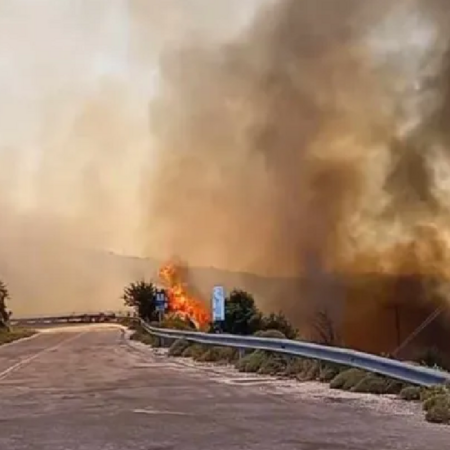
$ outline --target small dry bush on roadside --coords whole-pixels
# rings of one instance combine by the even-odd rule
[[[205,350],[196,360],[200,362],[220,362],[222,358],[222,348],[218,346],[208,346]]]
[[[239,359],[236,363],[236,367],[238,371],[243,372],[256,373],[260,368],[268,357],[267,352],[261,350],[257,350]]]
[[[330,388],[334,389],[349,390],[358,384],[368,373],[360,369],[354,368],[350,368],[338,374],[330,383]]]
[[[263,361],[258,371],[259,374],[270,375],[281,375],[285,373],[288,364],[288,360],[285,356],[278,354],[269,354]]]
[[[400,398],[406,401],[419,401],[421,398],[421,387],[417,386],[407,386],[402,389],[401,390],[399,394]]]
[[[183,356],[183,352],[192,344],[190,342],[184,339],[177,339],[171,346],[169,350],[169,356],[175,357],[179,357]]]
[[[320,382],[329,383],[340,373],[349,368],[334,363],[322,362],[320,365],[320,371],[318,379]]]
[[[196,343],[193,344],[189,346],[183,351],[181,356],[186,358],[190,357],[194,359],[198,359],[206,350],[206,346]]]
[[[432,386],[421,388],[420,399],[422,402],[426,402],[429,398],[436,396],[443,395],[449,395],[449,391],[447,387],[444,385],[434,385],[436,386]]]
[[[300,374],[302,373],[304,369],[303,368],[306,360],[302,358],[298,357],[292,357],[288,359],[284,373],[284,375],[290,378],[295,378]]]
[[[239,358],[239,350],[235,348],[229,347],[220,347],[219,346],[218,351],[219,362],[227,363],[231,363],[237,361]]]
[[[258,331],[253,335],[256,337],[266,338],[279,339],[286,339],[286,338],[285,334],[278,330],[274,329],[269,329],[265,330]]]
[[[434,408],[435,406],[439,405],[443,405],[450,406],[450,396],[447,394],[437,394],[427,398],[423,403],[422,406],[423,410],[427,412]]]
[[[388,394],[395,395],[399,395],[400,393],[404,388],[409,386],[409,385],[402,381],[394,379],[389,379],[389,378],[385,381],[387,382],[386,391],[385,393]]]
[[[364,393],[370,393],[379,395],[386,394],[388,385],[388,380],[381,376],[371,373],[369,373],[363,378],[351,389],[353,392]]]
[[[303,371],[299,374],[297,378],[301,381],[314,381],[318,379],[320,375],[321,366],[319,361],[310,359],[308,359],[304,361],[303,367]]]
[[[159,346],[159,339],[154,337],[148,333],[139,328],[130,335],[130,340],[137,341],[147,345],[155,347]]]
[[[425,419],[429,422],[443,424],[450,424],[450,394],[438,394],[428,398],[423,404],[423,407],[426,412]]]

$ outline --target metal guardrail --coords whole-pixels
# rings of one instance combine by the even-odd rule
[[[208,345],[232,347],[242,349],[263,350],[330,362],[361,369],[403,381],[423,386],[428,386],[450,382],[450,373],[423,367],[349,349],[327,346],[306,342],[281,339],[265,338],[224,334],[215,334],[155,328],[142,321],[140,322],[145,331],[155,336],[172,340],[181,339]]]
[[[29,317],[24,317],[12,318],[10,322],[13,325],[31,325],[48,324],[71,323],[115,322],[120,319],[127,317],[126,315],[115,313],[104,313],[101,312],[97,313],[90,313],[58,315],[53,315]]]

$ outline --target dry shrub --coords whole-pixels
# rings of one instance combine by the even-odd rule
[[[169,350],[169,356],[175,357],[179,357],[183,356],[184,351],[192,344],[190,342],[184,339],[177,339],[171,346]]]
[[[417,386],[406,386],[401,390],[399,394],[400,398],[406,401],[419,401],[421,398],[421,388]]]
[[[238,360],[236,364],[236,368],[241,372],[257,373],[265,361],[268,357],[267,352],[261,350],[257,350],[249,354]]]
[[[344,371],[338,374],[330,383],[330,388],[335,389],[350,390],[360,382],[367,374],[366,372],[360,369],[355,368],[351,368]]]

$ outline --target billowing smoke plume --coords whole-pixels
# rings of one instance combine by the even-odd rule
[[[348,0],[281,0],[262,8],[252,26],[236,40],[220,45],[207,40],[190,42],[182,47],[168,48],[161,62],[163,80],[157,101],[153,103],[151,121],[157,149],[157,173],[151,180],[148,225],[152,248],[167,256],[176,252],[195,264],[205,264],[267,274],[301,276],[313,281],[308,298],[331,301],[350,292],[337,287],[353,274],[419,275],[431,272],[439,278],[448,272],[447,244],[449,200],[447,193],[449,172],[448,143],[449,81],[448,64],[450,12],[444,0],[406,0],[401,2]],[[288,304],[302,305],[300,294],[290,292]],[[441,248],[439,261],[433,258],[435,248]],[[343,273],[344,281],[335,277]]]

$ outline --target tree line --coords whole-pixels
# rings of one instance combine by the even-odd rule
[[[249,293],[243,290],[235,289],[230,292],[225,301],[225,319],[221,326],[222,332],[240,335],[251,335],[258,331],[267,330],[277,330],[283,333],[289,339],[293,339],[297,337],[298,331],[281,312],[266,315],[261,312],[257,306],[254,297]],[[149,322],[154,322],[159,319],[156,304],[156,288],[152,282],[140,281],[132,283],[125,288],[122,298],[124,301],[125,306],[132,308],[137,316],[142,319]],[[214,330],[214,324],[210,323],[210,331]]]

